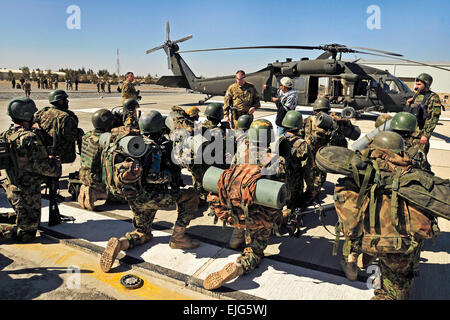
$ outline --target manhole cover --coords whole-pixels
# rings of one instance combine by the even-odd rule
[[[120,280],[120,282],[125,288],[130,289],[136,289],[142,286],[144,281],[140,278],[134,275],[124,275]]]

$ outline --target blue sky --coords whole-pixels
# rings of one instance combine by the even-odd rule
[[[395,1],[391,0],[375,1],[294,1],[280,2],[262,0],[228,1],[149,1],[51,0],[34,1],[26,0],[0,1],[0,67],[17,68],[22,66],[57,69],[62,67],[104,69],[114,72],[116,68],[116,48],[120,50],[121,73],[130,70],[139,75],[153,74],[170,75],[164,51],[160,51],[145,55],[146,50],[162,44],[165,39],[165,21],[170,20],[172,41],[193,33],[193,38],[181,44],[182,50],[218,47],[252,45],[315,45],[335,43],[379,49],[401,53],[408,59],[423,61],[450,61],[450,23],[448,16],[450,9],[450,0],[434,1]],[[271,62],[289,57],[296,59],[307,56],[315,59],[321,51],[267,50],[246,50],[208,53],[187,53],[182,55],[196,75],[211,76],[231,74],[242,68],[248,72],[257,71]],[[81,29],[69,30],[65,24],[70,15],[65,10],[71,5],[77,5],[81,11]],[[380,9],[381,29],[368,30],[366,22],[371,15],[365,11],[371,5],[377,5]],[[374,57],[359,55],[367,59],[382,59]],[[352,59],[356,55],[348,54],[344,58]]]

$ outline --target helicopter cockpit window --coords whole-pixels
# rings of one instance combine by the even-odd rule
[[[398,79],[398,83],[399,83],[401,88],[402,88],[405,93],[411,93],[411,90],[402,80]]]
[[[365,96],[367,93],[368,85],[368,81],[366,80],[358,80],[355,85],[355,95],[360,96]]]
[[[383,89],[384,89],[386,93],[391,94],[398,94],[400,90],[399,89],[396,83],[393,79],[386,79],[384,83],[383,84]]]

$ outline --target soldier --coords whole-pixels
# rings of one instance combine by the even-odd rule
[[[416,131],[417,126],[417,122],[416,118],[413,114],[406,112],[398,112],[393,118],[391,124],[391,130],[401,135],[404,140],[405,146],[405,151],[415,166],[422,169],[427,171],[431,171],[431,166],[427,159],[427,155],[418,144],[414,143],[415,141],[415,136],[413,136]]]
[[[229,86],[226,92],[224,100],[224,106],[225,120],[230,122],[232,128],[236,129],[237,125],[237,121],[240,116],[244,114],[248,114],[252,116],[252,120],[255,109],[260,108],[260,101],[258,93],[253,84],[246,82],[246,73],[242,70],[238,70],[236,73],[236,83]],[[231,110],[231,117],[229,114]]]
[[[241,255],[235,263],[230,263],[223,267],[220,271],[209,274],[205,279],[203,283],[204,288],[208,290],[216,289],[222,286],[227,282],[243,274],[248,274],[254,270],[262,261],[264,257],[264,250],[267,246],[274,223],[279,217],[279,210],[273,209],[254,204],[252,204],[245,209],[249,213],[244,215],[244,208],[233,206],[232,211],[237,213],[239,217],[238,224],[245,227],[245,240],[246,246]],[[273,131],[272,124],[267,120],[263,119],[259,119],[252,122],[249,132],[250,148],[244,151],[244,154],[234,156],[231,167],[244,163],[251,163],[255,159],[256,164],[264,178],[280,181],[284,181],[285,175],[285,167],[283,157],[278,157],[270,151],[269,144],[273,139]]]
[[[126,80],[123,84],[121,89],[122,97],[122,104],[124,104],[127,99],[141,100],[140,99],[140,95],[139,97],[140,91],[135,89],[135,87],[133,83],[134,79],[134,75],[133,72],[127,72],[126,75]]]
[[[320,112],[324,112],[326,115],[331,110],[328,98],[317,98],[314,103],[313,110],[314,115],[309,117],[304,120],[303,128],[301,134],[310,146],[311,151],[314,156],[320,147],[328,145],[342,146],[347,148],[348,144],[343,132],[348,129],[353,130],[354,128],[350,120],[341,117],[333,113],[330,114],[333,124],[327,129],[318,127],[317,122],[317,116]],[[307,187],[306,194],[309,199],[309,203],[319,195],[322,186],[326,180],[326,173],[318,169],[313,160],[313,166],[312,170],[314,178],[314,184]]]
[[[199,120],[199,115],[200,111],[198,107],[194,106],[191,107],[189,107],[186,111],[187,116],[188,114],[188,119],[194,122]]]
[[[14,77],[13,77],[11,81],[12,85],[12,88],[15,89],[16,85],[16,81]]]
[[[14,123],[7,131],[1,133],[0,138],[5,139],[9,145],[10,158],[11,164],[6,170],[7,179],[4,186],[8,200],[16,213],[0,215],[0,238],[16,239],[22,242],[28,242],[34,239],[40,222],[41,212],[41,185],[44,181],[44,177],[59,177],[61,173],[61,164],[58,158],[49,156],[40,136],[32,126],[33,116],[37,109],[34,101],[28,98],[15,98],[8,104],[7,113]]]
[[[25,82],[23,87],[25,94],[26,97],[29,97],[31,93],[31,84],[29,80],[27,79]]]
[[[94,202],[97,200],[101,200],[106,199],[106,186],[102,180],[102,172],[101,155],[102,149],[99,142],[100,135],[106,132],[110,132],[113,126],[114,122],[113,114],[108,109],[100,109],[95,112],[91,118],[92,123],[95,129],[84,134],[82,140],[82,145],[80,157],[81,161],[81,167],[79,173],[79,178],[82,184],[80,188],[80,192],[78,198],[78,202],[81,207],[93,211],[94,209]]]
[[[61,159],[62,164],[74,162],[76,158],[75,147],[76,142],[80,151],[81,140],[84,133],[82,129],[78,127],[78,118],[72,111],[68,110],[69,106],[68,94],[63,90],[59,89],[50,92],[48,95],[49,101],[52,106],[48,106],[38,111],[35,115],[35,119],[36,125],[47,133],[46,142],[46,146],[51,146],[52,142],[53,132],[56,131],[56,153]]]
[[[277,97],[273,97],[271,101],[275,102],[278,109],[276,118],[275,122],[277,126],[277,132],[279,136],[285,133],[287,129],[282,126],[282,122],[287,112],[291,110],[295,110],[297,103],[297,92],[293,88],[293,81],[288,77],[283,77],[280,81],[280,88],[277,92]]]
[[[416,78],[415,93],[413,97],[407,100],[407,105],[411,110],[405,110],[413,113],[417,119],[417,127],[415,133],[412,134],[413,139],[413,143],[422,149],[427,155],[430,147],[429,140],[438,122],[441,112],[442,105],[439,96],[430,89],[433,79],[429,74],[423,73]]]
[[[207,169],[212,165],[222,168],[227,168],[226,159],[226,130],[228,127],[221,121],[224,117],[223,104],[217,103],[210,103],[205,110],[205,115],[207,119],[201,123],[202,135],[213,143],[220,139],[220,146],[222,150],[222,157],[217,162],[216,159],[215,149],[209,154],[204,153],[202,159],[202,163],[198,164],[194,163],[187,166],[192,174],[194,188],[199,193],[201,202],[204,203],[207,195],[203,189],[202,184],[203,176]],[[208,155],[214,160],[214,162],[208,161],[209,163],[206,162]],[[203,151],[206,151],[207,146],[204,147]],[[208,132],[207,136],[204,134]]]
[[[288,150],[280,150],[280,154],[286,159],[286,184],[289,194],[289,199],[286,204],[287,210],[282,213],[287,216],[297,208],[304,207],[310,199],[305,199],[304,190],[305,181],[310,190],[313,186],[314,178],[311,173],[313,164],[314,156],[311,151],[309,144],[301,138],[300,133],[302,126],[302,116],[300,112],[294,110],[290,110],[286,114],[282,122],[282,126],[288,130],[282,135],[279,141],[280,149],[284,148]],[[287,141],[287,148],[283,146],[283,141]]]
[[[145,243],[152,239],[152,223],[158,209],[168,208],[177,203],[178,216],[173,233],[170,239],[169,246],[174,249],[193,249],[199,246],[200,242],[192,239],[185,234],[185,230],[198,207],[198,198],[194,189],[186,189],[172,188],[170,166],[160,160],[165,158],[163,152],[170,152],[161,149],[160,144],[156,142],[161,139],[164,126],[164,119],[158,111],[152,111],[139,118],[139,127],[143,136],[148,151],[142,156],[143,172],[140,183],[143,188],[138,193],[136,198],[130,200],[129,203],[134,216],[133,221],[136,230],[129,232],[123,237],[109,239],[107,246],[100,259],[100,266],[104,272],[109,272],[120,250],[126,250]]]
[[[140,108],[138,101],[134,99],[127,99],[123,105],[123,114],[122,112],[123,122],[124,126],[128,126],[132,128],[137,129],[138,127],[138,114],[136,109]]]

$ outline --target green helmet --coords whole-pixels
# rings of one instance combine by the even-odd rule
[[[302,127],[302,115],[299,111],[293,110],[291,110],[287,112],[282,121],[282,126],[291,129],[301,129]]]
[[[375,122],[375,128],[377,128],[379,127],[387,121],[393,118],[392,117],[392,116],[388,114],[380,114],[382,115],[378,116]]]
[[[106,131],[110,131],[112,127],[113,129],[114,123],[114,117],[111,111],[107,109],[102,109],[98,110],[92,115],[91,120],[93,125],[95,129],[102,129]]]
[[[426,73],[421,73],[416,79],[417,82],[419,80],[426,84],[427,89],[428,87],[429,89],[432,83],[433,79],[430,75]]]
[[[417,125],[417,121],[416,117],[412,114],[408,112],[398,112],[393,118],[391,122],[391,129],[395,131],[404,131],[412,133],[415,132]]]
[[[221,103],[212,103],[208,105],[205,111],[205,116],[206,116],[213,119],[219,121],[223,119],[224,117],[223,104]]]
[[[139,107],[139,104],[137,100],[133,99],[130,98],[125,101],[123,105],[124,109],[129,110],[134,110]]]
[[[141,133],[146,134],[156,133],[161,131],[165,126],[165,122],[164,118],[161,114],[161,113],[155,110],[153,110],[143,115],[139,118],[139,128],[141,132]]]
[[[249,139],[249,141],[253,143],[262,142],[267,142],[268,145],[273,139],[273,127],[271,122],[265,119],[258,119],[253,121],[249,129],[248,135]]]
[[[403,151],[404,151],[404,141],[403,139],[398,133],[390,131],[384,131],[377,134],[372,141],[370,145],[370,147],[375,148],[379,148],[390,149],[396,153],[399,154]]]
[[[246,114],[239,116],[237,123],[237,128],[240,129],[248,130],[250,128],[252,121],[253,121],[251,116],[247,114]]]
[[[7,107],[7,115],[14,119],[26,121],[31,121],[35,112],[38,111],[34,101],[32,99],[25,97],[19,97],[21,98],[16,98],[10,101]]]
[[[68,97],[67,93],[63,90],[59,89],[51,91],[48,95],[48,98],[50,103],[54,103],[60,100],[64,100],[64,99],[68,98]]]
[[[321,97],[321,98],[316,99],[313,105],[313,111],[321,111],[325,110],[327,111],[331,109],[329,100],[326,98],[325,97]]]

